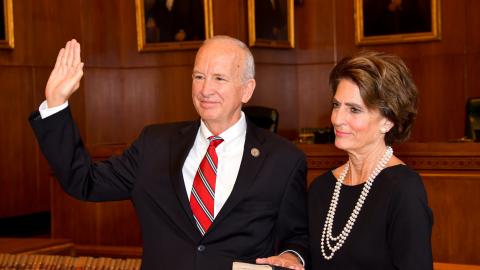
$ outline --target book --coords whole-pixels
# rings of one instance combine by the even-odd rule
[[[242,262],[233,262],[232,266],[232,270],[288,270],[288,268],[281,267],[263,264],[254,264]]]

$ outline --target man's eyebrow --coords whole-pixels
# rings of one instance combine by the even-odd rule
[[[222,73],[214,73],[213,76],[217,76],[228,77],[226,74]]]

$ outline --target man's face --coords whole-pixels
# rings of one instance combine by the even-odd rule
[[[255,83],[253,79],[245,83],[241,80],[244,69],[244,54],[242,50],[235,45],[227,41],[217,40],[204,45],[197,54],[192,76],[192,97],[195,108],[200,116],[212,133],[220,133],[227,129],[239,120],[242,104],[247,102],[251,97]]]

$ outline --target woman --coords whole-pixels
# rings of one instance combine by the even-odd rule
[[[335,133],[335,146],[347,152],[349,159],[345,164],[317,178],[312,184],[309,191],[310,240],[313,269],[323,270],[334,269],[382,269],[432,269],[431,234],[433,220],[422,181],[419,175],[410,169],[399,159],[393,155],[392,144],[404,141],[408,138],[416,115],[417,91],[407,67],[400,59],[394,56],[375,52],[362,52],[356,56],[343,59],[333,70],[330,75],[330,86],[334,93],[331,119]]]

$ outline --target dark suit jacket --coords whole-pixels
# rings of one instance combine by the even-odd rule
[[[307,250],[306,183],[306,164],[304,155],[294,145],[272,133],[248,124],[244,153],[236,182],[230,196],[203,238],[195,225],[186,192],[182,175],[182,167],[195,139],[199,126],[199,121],[147,126],[136,141],[120,156],[111,158],[103,162],[94,164],[85,149],[68,108],[56,114],[42,120],[37,111],[30,116],[30,121],[41,148],[65,191],[79,200],[100,201],[132,199],[141,225],[144,251],[142,269],[167,269],[192,270],[231,269],[233,260],[252,261],[259,257],[269,256],[286,249],[293,249],[306,258]],[[255,158],[250,152],[255,146],[261,154]]]

